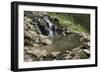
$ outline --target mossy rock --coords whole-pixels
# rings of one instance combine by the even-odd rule
[[[82,52],[84,51],[80,52],[80,59],[88,59],[88,55],[84,52]]]

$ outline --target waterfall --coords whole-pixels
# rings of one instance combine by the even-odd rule
[[[44,20],[47,22],[49,27],[48,26],[49,35],[48,35],[51,39],[53,36],[53,32],[52,27],[53,25],[49,19],[48,16],[44,16]]]

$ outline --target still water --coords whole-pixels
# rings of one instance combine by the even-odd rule
[[[77,34],[70,34],[66,36],[57,36],[52,39],[53,43],[50,45],[41,46],[40,49],[43,50],[44,49],[49,52],[60,51],[72,50],[73,49],[81,45],[83,43],[81,42],[80,41],[80,36]]]

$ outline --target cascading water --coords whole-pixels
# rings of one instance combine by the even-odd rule
[[[48,35],[51,39],[53,36],[53,32],[52,27],[53,25],[49,19],[48,16],[45,16],[44,19],[48,24],[49,28],[48,26],[49,35]]]

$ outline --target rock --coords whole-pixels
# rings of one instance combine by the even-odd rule
[[[41,50],[37,48],[32,48],[31,52],[32,50],[32,54],[36,55],[37,57],[44,56],[45,56],[49,53],[45,50]]]
[[[81,37],[80,39],[81,43],[84,39],[84,37]]]
[[[39,35],[34,31],[29,31],[30,34],[35,36]]]
[[[27,62],[32,62],[32,59],[29,55],[25,54],[24,57],[24,61]]]
[[[35,43],[39,43],[40,42],[39,39],[38,35],[39,36],[35,31],[34,31],[24,31],[25,41],[26,39],[25,43],[28,43],[29,45],[29,43],[34,46],[33,44]]]
[[[78,53],[74,53],[76,54],[71,58],[74,59],[80,59],[80,57]]]
[[[52,52],[50,53],[54,56],[57,56],[60,52]]]
[[[39,61],[39,59],[36,55],[32,54],[31,57],[32,57],[32,61]]]
[[[31,52],[38,57],[42,56],[41,55],[41,51],[38,49],[35,50]]]
[[[65,32],[62,32],[62,35],[65,36],[66,36]]]
[[[66,60],[70,59],[70,54],[69,54],[63,58],[67,59]]]
[[[67,34],[71,34],[73,32],[71,30],[67,30],[66,33]]]
[[[33,44],[34,47],[39,47],[39,45],[37,44]]]
[[[90,47],[90,43],[88,42],[87,44],[85,41],[81,47],[81,49],[89,49]]]
[[[31,11],[24,11],[24,16],[27,17],[33,17],[33,15]]]
[[[41,43],[47,45],[52,44],[52,41],[48,39],[47,40],[47,36],[41,35],[39,35],[39,36]]]
[[[79,32],[80,38],[81,36],[80,41],[86,42],[89,42],[90,40],[90,36],[89,35],[84,33],[85,32],[81,32],[80,34]]]
[[[90,50],[89,49],[85,49],[83,50],[86,54],[90,54]]]
[[[57,60],[65,60],[65,55],[66,57],[65,52],[60,52],[56,57]]]
[[[26,50],[30,49],[28,47],[24,47],[25,51]]]
[[[90,42],[87,42],[87,45],[90,46]]]
[[[80,59],[85,59],[89,58],[89,55],[85,53],[87,52],[82,51],[81,53],[80,51],[79,57],[80,55]]]
[[[27,38],[33,39],[33,40],[38,38],[38,34],[37,33],[33,31],[27,31],[29,30],[25,31],[27,30],[24,31],[24,36]]]
[[[24,23],[24,30],[28,30],[28,26]]]
[[[24,31],[24,36],[30,38],[32,38],[31,32],[30,34],[28,31]]]
[[[28,29],[33,29],[33,25],[29,23],[27,23]]]
[[[48,53],[46,57],[46,60],[50,61],[54,59],[55,59],[55,55],[54,57],[51,53]]]
[[[35,43],[39,43],[40,42],[39,38],[36,38],[35,41]]]
[[[31,22],[32,20],[29,18],[25,16],[24,19],[24,23],[26,24]]]
[[[40,56],[39,59],[39,61],[45,61],[45,56]]]
[[[42,35],[39,35],[40,40],[44,40],[47,39],[47,36],[45,36],[41,34]]]
[[[27,23],[31,23],[32,21],[32,19],[28,18],[26,19]]]
[[[41,40],[41,44],[42,43],[46,45],[48,45],[52,44],[52,41],[48,39],[44,39],[46,40]]]
[[[44,51],[41,51],[41,55],[43,56],[47,56],[48,52],[46,50],[42,50]]]
[[[32,54],[33,53],[32,50],[28,49],[27,52],[28,54]]]

